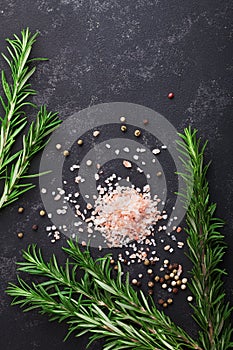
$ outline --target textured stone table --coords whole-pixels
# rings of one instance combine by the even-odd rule
[[[95,0],[0,0],[0,50],[5,51],[5,38],[28,26],[33,32],[38,30],[41,34],[33,52],[34,56],[47,56],[49,61],[38,65],[37,72],[31,81],[38,93],[34,100],[38,104],[47,104],[50,110],[58,111],[63,120],[73,113],[98,103],[118,101],[136,103],[152,108],[167,118],[179,132],[189,125],[198,128],[201,137],[210,139],[206,157],[213,160],[209,176],[211,189],[212,199],[218,202],[218,213],[227,223],[223,231],[229,246],[223,265],[228,268],[229,275],[226,279],[227,298],[232,300],[232,287],[233,283],[232,266],[233,243],[232,242],[233,213],[232,197],[233,193],[232,166],[233,145],[232,140],[233,125],[231,109],[232,105],[232,64],[231,41],[233,33],[230,1],[205,0],[201,1],[135,0]],[[19,203],[27,209],[20,222],[17,213],[18,203],[10,206],[0,213],[0,315],[1,325],[0,348],[6,350],[26,350],[85,349],[88,338],[75,339],[72,335],[66,343],[61,342],[67,330],[66,324],[49,323],[46,316],[41,316],[34,312],[24,314],[17,308],[10,307],[10,298],[3,294],[8,281],[16,281],[15,262],[21,258],[20,250],[26,248],[28,243],[36,242],[43,248],[47,258],[53,251],[63,259],[60,248],[66,242],[64,237],[55,245],[51,245],[45,232],[45,226],[50,222],[46,218],[42,223],[37,213],[42,206],[39,190],[33,190],[23,196]],[[185,326],[188,332],[195,333],[187,304],[178,295],[176,304],[168,310],[168,314],[178,323]],[[39,157],[32,163],[32,171],[38,171]],[[19,240],[15,234],[22,229],[25,233],[23,240]],[[33,232],[30,226],[35,223],[39,223],[39,232]],[[176,97],[172,100],[167,99],[167,94],[173,90]],[[102,343],[92,345],[90,349],[102,349]],[[5,68],[5,63],[1,59],[0,68]]]

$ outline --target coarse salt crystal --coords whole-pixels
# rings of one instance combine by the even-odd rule
[[[154,149],[153,148],[152,153],[156,155],[160,153],[160,150],[158,149]]]
[[[96,137],[100,134],[100,131],[96,130],[93,132],[93,136]]]
[[[125,160],[124,159],[123,164],[126,168],[131,168],[132,166],[132,165],[129,161]]]

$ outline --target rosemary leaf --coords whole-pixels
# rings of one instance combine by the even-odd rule
[[[16,137],[22,130],[26,124],[23,109],[28,105],[35,106],[35,105],[28,101],[28,97],[37,93],[29,87],[28,79],[32,76],[36,69],[35,67],[29,68],[28,62],[28,58],[31,52],[34,43],[38,34],[31,35],[31,34],[28,28],[26,30],[22,30],[21,35],[21,39],[15,35],[13,40],[7,39],[9,45],[7,49],[10,56],[9,59],[5,54],[1,54],[9,66],[11,71],[12,83],[8,82],[4,71],[1,72],[1,80],[5,98],[1,97],[0,100],[5,114],[2,119],[0,136],[0,174],[6,171],[6,166],[11,162],[10,157],[10,153]]]
[[[232,310],[229,305],[224,302],[225,295],[222,278],[226,272],[219,267],[225,253],[226,245],[224,241],[224,237],[219,231],[223,226],[223,220],[214,217],[216,205],[210,202],[208,181],[206,177],[209,166],[204,164],[204,153],[207,145],[207,141],[201,147],[201,140],[197,138],[197,130],[193,129],[193,132],[190,127],[185,129],[183,134],[179,134],[182,140],[177,143],[182,149],[183,160],[190,177],[184,177],[187,187],[185,193],[190,200],[186,215],[186,220],[187,226],[186,231],[188,235],[189,257],[193,264],[192,273],[192,280],[189,287],[196,299],[196,305],[193,306],[195,320],[201,328],[200,334],[200,344],[206,350],[217,350],[222,349],[226,350],[233,347],[233,343],[230,341],[232,332],[233,331],[230,324],[230,315]],[[189,196],[190,187],[193,195]],[[193,188],[190,180],[191,178],[193,181]]]

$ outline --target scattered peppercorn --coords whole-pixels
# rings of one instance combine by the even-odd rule
[[[163,289],[166,289],[167,288],[167,284],[165,283],[163,283],[162,286]]]
[[[113,265],[115,262],[114,258],[113,260],[112,258],[110,261],[110,265],[111,263]]]
[[[80,139],[77,141],[77,143],[79,146],[83,145],[83,141],[84,140]]]
[[[170,297],[167,301],[168,304],[172,304],[173,303],[173,299],[171,298]]]
[[[136,280],[138,279],[133,279],[132,282],[133,285],[136,285],[138,281]]]
[[[164,282],[164,278],[162,277],[160,277],[159,282],[162,283]]]
[[[176,294],[178,293],[178,288],[173,288],[172,291],[175,295]]]
[[[163,303],[163,307],[165,308],[169,305],[166,303],[167,302]]]
[[[43,216],[47,215],[46,214],[45,210],[40,210],[39,215],[43,217]]]
[[[181,287],[179,287],[183,290],[184,290],[188,287],[184,284],[181,284]]]
[[[157,283],[160,279],[160,278],[157,274],[154,278],[154,279]]]
[[[148,274],[152,274],[153,272],[153,270],[152,269],[148,269],[147,272]]]
[[[159,299],[158,302],[159,305],[163,305],[164,301],[163,299]]]
[[[147,258],[144,262],[145,267],[146,266],[150,265],[150,262]]]
[[[170,278],[170,276],[166,274],[165,273],[164,278],[165,280],[169,280]]]
[[[148,295],[153,295],[153,289],[149,289],[148,291]]]
[[[146,119],[143,120],[144,125],[147,125],[148,124],[148,120]]]
[[[38,225],[34,224],[32,227],[32,231],[33,229],[34,231],[38,230]]]
[[[177,280],[176,283],[179,287],[182,283],[182,281],[181,280]]]
[[[114,270],[118,270],[118,265],[115,265],[114,268]]]
[[[173,270],[173,265],[171,263],[168,267],[169,272],[170,271]]]
[[[63,154],[65,157],[69,156],[70,152],[68,150],[64,150]]]
[[[126,132],[127,128],[126,125],[122,125],[121,128],[121,130],[122,132]]]
[[[140,281],[137,282],[137,287],[140,287],[142,285]]]
[[[20,232],[17,234],[18,238],[21,238],[19,239],[23,238],[24,234],[21,232]]]
[[[172,92],[170,92],[167,97],[170,99],[173,99],[174,97],[174,93]]]
[[[148,287],[153,288],[154,287],[154,283],[151,281],[148,282]]]
[[[23,213],[24,212],[24,208],[23,207],[19,207],[18,209],[18,213]]]
[[[193,299],[193,297],[192,296],[188,296],[187,299],[190,303]]]
[[[141,135],[141,131],[137,129],[134,131],[134,135],[137,137],[139,137]]]
[[[182,281],[183,284],[186,284],[188,280],[186,279],[188,278],[183,278]]]

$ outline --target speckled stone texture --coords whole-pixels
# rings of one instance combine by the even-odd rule
[[[210,140],[206,158],[213,161],[209,175],[212,199],[218,202],[218,213],[227,223],[223,231],[229,246],[224,262],[230,275],[226,278],[227,298],[232,301],[232,289],[233,281],[232,268],[233,242],[232,238],[233,216],[232,196],[233,192],[232,163],[233,145],[232,141],[233,125],[231,112],[232,102],[232,60],[231,47],[233,30],[232,25],[232,6],[231,1],[204,0],[200,1],[136,0],[109,0],[105,1],[91,0],[0,0],[0,50],[5,52],[5,38],[28,26],[33,32],[38,30],[41,34],[33,52],[34,56],[45,56],[49,58],[48,62],[40,63],[31,84],[39,91],[33,102],[40,104],[46,103],[49,109],[59,111],[62,120],[85,107],[104,102],[119,101],[137,103],[151,108],[162,114],[180,131],[189,124],[199,129],[199,135]],[[65,243],[64,237],[55,245],[50,244],[44,229],[49,220],[39,218],[38,211],[42,206],[39,190],[34,190],[22,197],[19,203],[27,209],[21,217],[17,213],[18,203],[11,206],[0,212],[1,247],[0,252],[0,302],[1,324],[0,348],[6,350],[56,350],[86,349],[88,338],[75,339],[72,335],[66,343],[62,342],[67,328],[65,324],[49,323],[46,316],[41,316],[34,312],[24,314],[16,307],[10,307],[11,299],[4,294],[8,281],[16,281],[15,262],[21,258],[21,249],[26,248],[28,243],[36,242],[43,248],[46,258],[53,252],[59,255],[61,262],[64,258],[60,249]],[[190,310],[182,295],[177,295],[176,304],[169,309],[168,314],[194,336],[196,331],[190,316]],[[38,171],[39,157],[32,163],[32,171]],[[16,235],[18,230],[26,232],[23,240],[19,240]],[[102,342],[91,345],[89,350],[102,348]],[[31,225],[39,223],[39,229],[36,233],[31,230]],[[175,98],[171,100],[167,99],[167,94],[171,91],[175,92]],[[6,68],[5,63],[0,59],[0,68]]]

